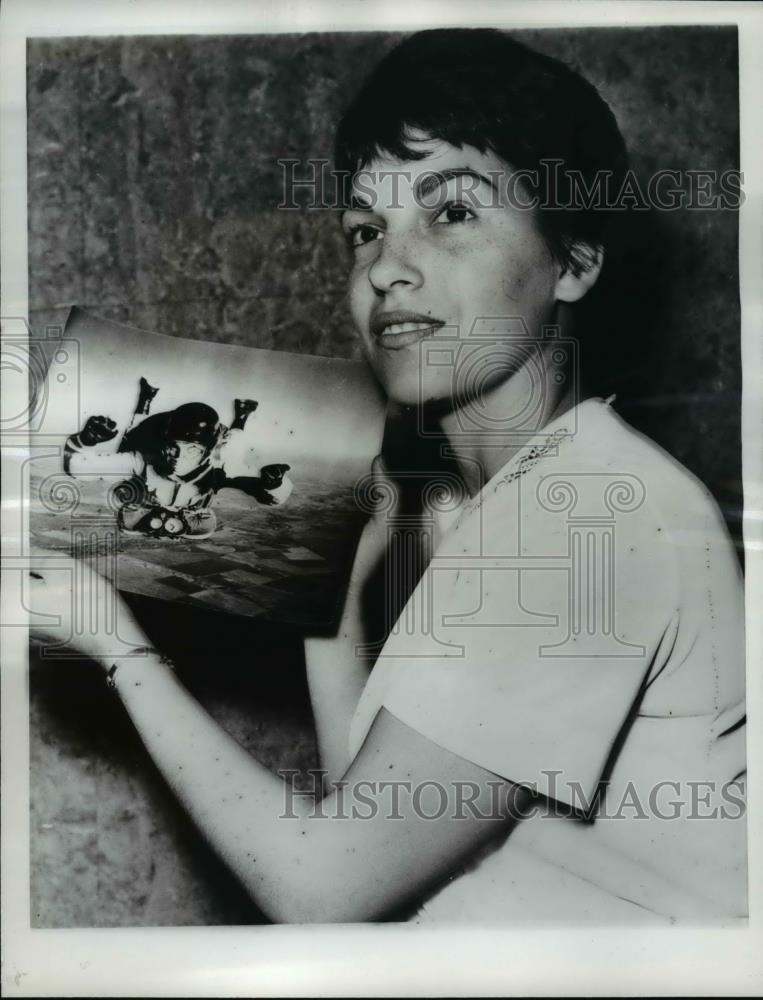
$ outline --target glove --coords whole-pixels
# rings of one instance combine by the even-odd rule
[[[116,422],[105,416],[100,415],[89,417],[82,431],[78,435],[80,444],[85,447],[90,447],[111,440],[116,436],[118,432]]]
[[[139,397],[135,412],[137,414],[148,414],[150,409],[150,405],[156,395],[159,391],[159,388],[153,386],[142,376],[139,381]]]
[[[240,430],[244,429],[247,420],[250,414],[254,413],[259,405],[257,401],[250,399],[240,399],[238,398],[234,400],[234,419],[230,429],[235,429]]]
[[[289,464],[271,464],[261,468],[260,473],[261,484],[264,489],[269,490],[276,489],[282,485],[283,481],[283,477],[290,468]]]

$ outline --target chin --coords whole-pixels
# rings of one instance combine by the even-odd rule
[[[452,373],[449,369],[421,370],[419,355],[411,357],[407,352],[399,352],[399,356],[388,358],[379,355],[369,357],[369,361],[390,402],[406,407],[419,407],[438,401],[446,402],[451,399],[453,390]]]
[[[428,385],[426,381],[420,380],[414,371],[413,376],[391,378],[388,376],[381,379],[383,387],[389,400],[394,403],[409,408],[418,408],[436,403],[446,405],[452,404],[452,386]]]

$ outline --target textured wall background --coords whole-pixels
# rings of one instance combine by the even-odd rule
[[[357,356],[358,348],[344,305],[345,250],[332,212],[277,212],[282,186],[277,158],[331,158],[333,124],[368,70],[399,36],[365,33],[336,35],[37,40],[30,43],[28,60],[30,299],[32,321],[42,325],[51,306],[74,302],[105,315],[164,333],[333,356]],[[734,212],[681,211],[652,218],[633,266],[659,279],[633,277],[644,318],[640,338],[657,347],[657,358],[619,390],[619,409],[707,482],[725,505],[733,505],[739,464],[739,316],[737,282],[737,216]],[[577,67],[601,90],[619,120],[640,178],[660,168],[722,170],[738,165],[736,29],[699,27],[516,32],[522,40]],[[621,336],[627,315],[612,316],[612,337]]]
[[[359,354],[344,303],[345,249],[332,213],[276,211],[282,193],[278,158],[331,158],[333,124],[367,71],[399,36],[371,33],[288,36],[32,40],[28,52],[29,246],[30,311],[33,325],[42,328],[63,304],[75,303],[103,315],[168,334],[340,357]],[[115,707],[94,694],[87,672],[71,679],[33,665],[33,908],[38,925],[224,922],[259,918],[175,812]],[[732,529],[738,530],[741,504],[739,422],[740,385],[736,214],[680,211],[649,219],[633,257],[632,289],[638,302],[637,363],[618,386],[618,410],[703,478],[720,500]],[[701,27],[516,32],[518,38],[577,67],[602,91],[618,118],[640,178],[660,168],[722,170],[738,166],[736,30]],[[225,666],[224,638],[213,621],[165,627],[165,643],[178,645],[201,697],[238,736],[273,765],[309,766],[315,757],[299,652],[293,636],[238,635],[232,648],[275,656],[279,673],[253,670],[245,684]],[[611,338],[633,337],[633,311],[612,316]],[[104,724],[124,742],[96,736]],[[216,662],[212,685],[199,664]],[[96,720],[82,729],[69,710]]]

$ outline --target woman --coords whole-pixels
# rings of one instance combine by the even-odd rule
[[[441,30],[416,34],[393,51],[376,70],[340,124],[336,159],[353,181],[342,223],[353,258],[349,289],[352,314],[370,362],[392,401],[419,414],[417,436],[443,433],[458,474],[448,481],[468,494],[458,506],[431,499],[418,523],[436,549],[418,584],[409,572],[404,594],[389,588],[384,601],[404,607],[371,669],[365,598],[380,561],[399,534],[395,505],[372,515],[360,542],[338,633],[306,641],[308,679],[326,785],[321,807],[297,796],[240,748],[194,701],[121,604],[120,633],[137,652],[114,660],[97,634],[82,646],[104,669],[169,786],[263,911],[274,921],[365,921],[416,911],[416,920],[614,921],[731,919],[745,913],[743,808],[736,781],[744,769],[742,597],[738,568],[716,508],[704,489],[653,445],[625,426],[602,400],[582,397],[575,379],[573,324],[603,269],[611,213],[577,205],[571,185],[580,177],[588,188],[602,170],[617,181],[626,168],[622,140],[610,111],[593,88],[569,69],[492,31]],[[38,572],[36,610],[64,616],[70,599]],[[386,469],[376,461],[376,485],[386,485]],[[715,814],[698,823],[699,802]],[[588,331],[577,327],[584,354]],[[557,160],[565,171],[542,169]]]

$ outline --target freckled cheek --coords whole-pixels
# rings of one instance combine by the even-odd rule
[[[355,332],[359,339],[364,352],[367,356],[371,356],[373,352],[373,338],[369,330],[369,324],[373,301],[373,295],[362,284],[348,290],[347,301]]]
[[[373,294],[368,279],[366,270],[355,269],[351,273],[347,290],[347,300],[352,317],[357,329],[361,331],[367,323],[369,318],[373,299]]]
[[[453,266],[446,270],[447,286],[452,289],[459,286],[463,300],[470,303],[477,311],[490,312],[494,314],[504,314],[508,308],[512,316],[517,305],[523,298],[534,279],[533,271],[512,258],[507,259],[504,249],[504,254],[490,253],[473,256],[466,267]]]
[[[507,259],[502,274],[502,287],[506,298],[533,311],[543,311],[553,300],[553,277],[547,254],[533,253],[524,257],[512,256]]]

